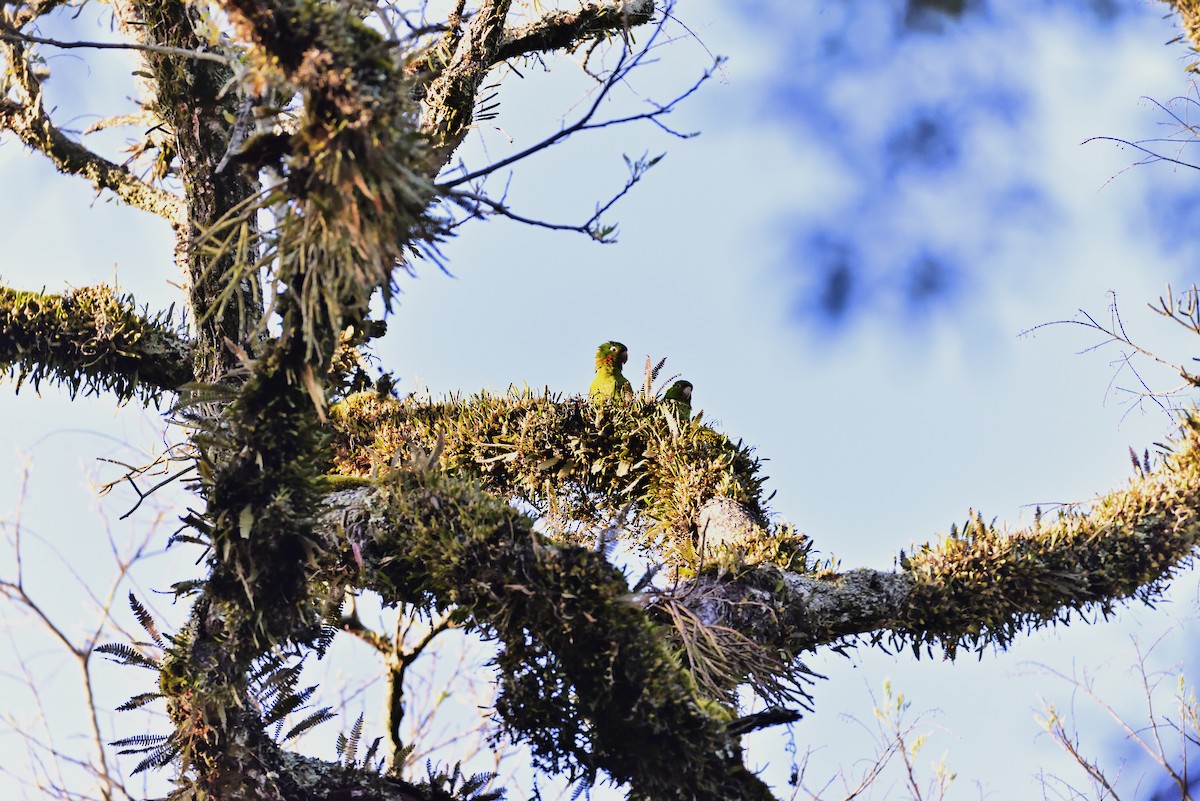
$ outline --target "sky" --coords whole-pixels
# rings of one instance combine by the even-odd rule
[[[725,432],[754,445],[766,462],[773,511],[813,537],[820,552],[847,567],[889,568],[898,550],[937,536],[975,509],[1015,526],[1030,523],[1034,507],[1081,501],[1122,485],[1130,474],[1128,451],[1165,439],[1172,423],[1161,411],[1129,402],[1137,380],[1097,332],[1053,321],[1077,320],[1081,309],[1107,322],[1113,297],[1131,336],[1173,361],[1191,359],[1193,344],[1146,309],[1169,282],[1178,288],[1194,281],[1195,245],[1186,234],[1200,188],[1195,170],[1163,163],[1135,167],[1140,152],[1092,137],[1138,140],[1178,135],[1178,125],[1154,103],[1196,96],[1185,69],[1190,59],[1161,3],[968,2],[960,17],[898,3],[693,2],[679,4],[672,40],[611,104],[613,114],[686,90],[717,53],[728,57],[711,81],[669,116],[671,128],[701,134],[683,141],[644,123],[588,133],[518,165],[507,198],[520,213],[575,223],[625,181],[623,156],[667,155],[608,216],[621,227],[616,245],[495,220],[471,223],[443,247],[446,271],[424,264],[403,288],[378,354],[405,392],[500,391],[513,384],[573,393],[587,388],[595,345],[616,338],[631,347],[631,367],[651,356],[695,383],[695,404]],[[946,661],[860,648],[805,660],[828,678],[815,685],[816,710],[791,730],[754,738],[750,759],[778,783],[790,772],[789,746],[816,749],[809,781],[843,768],[852,772],[872,751],[873,706],[889,679],[932,733],[920,760],[944,759],[957,776],[948,798],[1042,798],[1039,770],[1084,783],[1033,720],[1043,698],[1076,708],[1086,747],[1134,783],[1149,773],[1103,716],[1038,664],[1069,675],[1095,674],[1106,699],[1129,717],[1142,714],[1129,669],[1137,636],[1159,670],[1193,662],[1197,581],[1185,572],[1158,608],[1121,607],[1112,621],[1035,632],[1004,652]],[[129,459],[162,438],[152,416],[98,398],[70,403],[55,390],[0,392],[5,420],[0,508],[7,538],[15,529],[22,464],[34,464],[19,510],[34,573],[54,582],[53,546],[73,565],[110,560],[105,530],[126,544],[175,528],[169,514],[145,509],[123,522],[129,494],[96,502],[89,483],[116,477],[96,457]],[[56,174],[10,139],[0,139],[0,275],[11,286],[58,289],[113,279],[156,308],[178,300],[167,228]],[[587,86],[568,59],[502,76],[500,116],[481,124],[460,155],[474,167],[533,142],[577,116]],[[128,66],[117,54],[86,63],[70,53],[51,59],[53,100],[85,128],[102,109],[98,84],[129,95]],[[185,555],[167,553],[135,587],[169,616],[167,599],[153,594],[192,569]],[[55,583],[39,597],[72,628],[87,603]],[[49,642],[30,651],[33,668],[70,686],[70,672]],[[1179,380],[1142,362],[1140,376],[1157,389]],[[1189,149],[1177,141],[1163,151],[1187,160]],[[31,630],[13,617],[4,636]],[[20,682],[10,659],[0,681]],[[0,573],[15,570],[9,551],[0,557]]]

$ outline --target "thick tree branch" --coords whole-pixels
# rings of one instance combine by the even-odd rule
[[[86,395],[112,391],[122,402],[137,397],[150,402],[192,380],[190,359],[191,343],[165,314],[154,316],[138,310],[131,296],[119,295],[106,286],[86,287],[59,295],[17,291],[0,286],[0,369],[16,375],[18,386],[27,379],[36,387],[46,379],[65,385],[73,395],[83,389]]]
[[[726,729],[732,718],[723,707],[700,696],[687,672],[679,667],[663,634],[630,599],[626,579],[594,550],[552,544],[532,531],[532,521],[504,502],[435,469],[418,467],[404,470],[373,488],[343,490],[330,495],[316,530],[324,533],[329,552],[339,553],[341,580],[378,591],[386,602],[459,607],[476,626],[504,643],[496,662],[501,674],[501,693],[496,705],[507,731],[530,745],[545,767],[571,764],[590,772],[600,768],[620,783],[630,782],[635,797],[671,799],[769,799],[766,787],[743,766],[737,738]]]
[[[438,471],[415,468],[363,488],[333,492],[317,528],[340,559],[342,580],[382,592],[386,600],[459,606],[506,644],[500,659],[506,725],[544,755],[574,738],[554,739],[575,715],[595,715],[587,750],[574,756],[581,764],[609,770],[641,791],[657,779],[638,775],[644,748],[658,767],[683,761],[695,781],[710,782],[695,761],[717,743],[663,759],[662,744],[633,724],[666,688],[689,687],[691,682],[642,664],[635,671],[614,654],[657,654],[662,645],[631,606],[621,606],[628,588],[598,552],[554,544],[533,535],[529,521],[506,504]],[[686,604],[705,625],[735,630],[766,651],[793,654],[863,636],[898,647],[940,647],[952,656],[958,648],[1005,647],[1021,632],[1094,610],[1107,614],[1124,598],[1153,599],[1200,542],[1200,419],[1190,419],[1176,447],[1155,472],[1137,476],[1127,488],[1098,499],[1087,513],[1071,511],[1022,531],[1000,532],[974,513],[962,530],[902,561],[899,572],[856,570],[840,574],[787,571],[769,563],[720,571],[714,566],[669,594],[672,601]],[[546,687],[561,686],[559,676],[569,679],[572,692],[545,705],[537,703]],[[697,721],[677,720],[668,729],[696,732]],[[659,723],[682,712],[659,710],[648,716]],[[749,790],[724,787],[727,797],[744,797]],[[529,667],[548,664],[549,675]],[[595,669],[608,677],[597,685]],[[626,679],[641,689],[623,688]]]
[[[654,11],[654,0],[629,3],[616,0],[609,3],[589,3],[572,12],[557,10],[547,12],[540,18],[520,27],[507,29],[485,68],[492,67],[509,59],[557,50],[573,50],[586,42],[618,33],[651,21]],[[447,41],[443,39],[406,64],[406,73],[423,76],[426,81],[437,77],[445,70],[446,61],[442,55]],[[457,39],[453,39],[452,44],[457,45]]]
[[[526,25],[507,31],[496,53],[497,62],[534,53],[556,50],[572,50],[588,40],[610,36],[650,22],[653,17],[655,6],[653,0],[636,0],[629,2],[619,1],[603,4],[590,3],[572,12],[560,11],[549,12],[539,19]]]
[[[1176,571],[1191,560],[1200,541],[1200,417],[1187,420],[1175,449],[1153,473],[1135,476],[1129,487],[1098,498],[1087,512],[1068,510],[1054,521],[1039,521],[1031,528],[1005,533],[983,522],[978,513],[939,544],[921,546],[913,556],[901,555],[901,571],[856,570],[838,574],[798,574],[762,564],[737,576],[704,576],[678,590],[708,625],[734,627],[765,647],[797,652],[863,635],[895,647],[940,648],[952,657],[959,648],[1006,647],[1018,634],[1094,610],[1107,616],[1117,603],[1130,598],[1152,602]]]
[[[487,73],[497,61],[497,55],[503,36],[511,0],[484,0],[445,65],[427,85],[424,96],[421,130],[431,144],[431,163],[437,173],[462,141],[470,127],[479,87]]]
[[[336,464],[343,475],[364,477],[414,446],[439,455],[441,466],[454,474],[478,478],[489,491],[531,505],[568,539],[591,544],[596,528],[606,528],[632,509],[635,519],[621,526],[623,535],[661,553],[673,567],[693,568],[700,562],[700,545],[737,547],[757,559],[770,558],[786,565],[804,561],[805,539],[785,527],[766,531],[759,462],[750,448],[732,441],[698,419],[678,423],[661,404],[640,402],[595,404],[579,399],[519,392],[498,396],[484,394],[441,402],[399,401],[366,392],[350,396],[331,409]],[[704,511],[715,498],[724,501]]]

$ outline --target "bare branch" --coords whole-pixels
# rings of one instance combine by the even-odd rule
[[[497,200],[483,194],[454,189],[448,196],[469,212],[467,219],[495,215],[533,226],[551,230],[576,232],[585,234],[599,242],[607,244],[616,241],[616,226],[600,225],[601,218],[642,179],[647,171],[662,159],[661,155],[648,159],[644,156],[636,161],[625,158],[629,173],[624,186],[605,202],[597,204],[594,213],[583,222],[576,224],[555,223],[529,217],[516,213],[504,202],[504,198]]]
[[[487,166],[447,180],[437,185],[439,189],[446,190],[476,181],[501,169],[560,143],[573,134],[588,130],[596,130],[643,120],[655,123],[674,136],[681,138],[689,138],[695,135],[691,133],[681,134],[663,126],[660,118],[670,113],[681,102],[693,94],[709,79],[713,76],[722,62],[718,59],[687,89],[666,104],[652,104],[651,110],[621,117],[599,120],[595,119],[602,104],[614,87],[626,79],[631,71],[637,66],[653,44],[653,37],[646,47],[634,54],[623,52],[616,66],[596,91],[596,95],[585,111],[576,121],[537,143]]]
[[[1139,403],[1148,398],[1169,414],[1179,411],[1178,406],[1168,406],[1163,401],[1177,396],[1190,388],[1200,387],[1200,376],[1180,364],[1169,362],[1150,350],[1136,343],[1126,329],[1117,302],[1116,294],[1110,292],[1109,314],[1111,322],[1107,324],[1099,322],[1090,312],[1080,309],[1079,314],[1082,319],[1058,320],[1040,324],[1022,332],[1022,336],[1049,326],[1071,325],[1084,327],[1103,334],[1108,339],[1086,348],[1083,352],[1095,351],[1113,343],[1128,349],[1114,362],[1118,367],[1113,382],[1125,367],[1134,375],[1143,391],[1124,390],[1137,398]],[[1150,305],[1151,310],[1182,325],[1193,333],[1200,333],[1200,318],[1196,317],[1198,291],[1194,287],[1176,302],[1169,285],[1165,296],[1159,298],[1157,305]],[[1148,359],[1175,372],[1185,380],[1185,385],[1165,390],[1152,389],[1133,364],[1134,355]]]
[[[40,37],[19,32],[0,32],[0,40],[18,42],[41,44],[63,49],[102,49],[139,51],[199,60],[206,60],[229,65],[230,59],[217,53],[164,46],[119,42],[98,42],[80,41],[68,42]]]

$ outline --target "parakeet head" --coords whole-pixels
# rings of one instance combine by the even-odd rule
[[[617,371],[628,359],[628,349],[622,343],[614,341],[608,341],[599,346],[595,357],[596,371]]]
[[[668,389],[664,395],[664,399],[678,401],[685,403],[690,403],[693,387],[691,383],[685,380],[678,380]]]

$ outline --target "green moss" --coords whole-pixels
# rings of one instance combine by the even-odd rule
[[[348,476],[332,474],[319,476],[315,480],[318,487],[324,488],[331,492],[346,489],[358,487],[368,487],[373,485],[374,483],[371,479],[358,476]]]
[[[340,474],[366,476],[416,448],[440,453],[440,465],[454,475],[475,477],[491,492],[532,506],[554,534],[568,541],[592,543],[598,529],[621,519],[624,512],[633,512],[624,525],[644,547],[664,550],[676,564],[694,563],[698,511],[711,498],[728,498],[745,505],[759,520],[765,520],[760,463],[749,447],[733,442],[697,418],[681,425],[669,420],[660,404],[618,401],[595,404],[581,399],[515,390],[500,396],[481,394],[439,402],[411,399],[400,401],[365,392],[353,395],[331,407],[336,469]],[[779,556],[793,565],[792,553]]]

